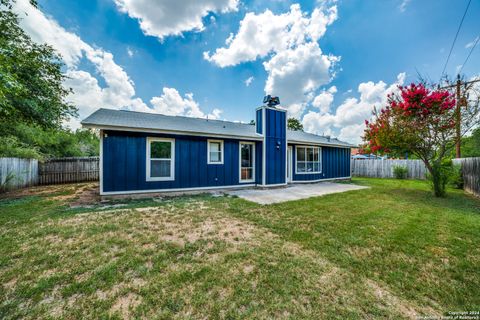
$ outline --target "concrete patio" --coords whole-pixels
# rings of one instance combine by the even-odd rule
[[[369,188],[352,184],[348,184],[328,182],[320,182],[320,183],[288,185],[286,188],[264,189],[246,189],[226,192],[227,194],[237,196],[243,199],[261,204],[270,204],[303,199],[330,194],[362,189]]]

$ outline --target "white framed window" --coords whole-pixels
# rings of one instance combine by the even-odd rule
[[[207,140],[207,153],[208,151],[207,159],[207,163],[210,164],[223,164],[224,162],[224,141],[222,140],[209,140],[211,139]]]
[[[147,146],[146,181],[169,181],[174,180],[175,164],[175,139],[149,137],[147,140]]]
[[[321,173],[322,169],[321,158],[321,148],[313,146],[296,146],[296,157],[295,174],[306,174]]]
[[[255,182],[255,143],[251,142],[240,142],[239,146],[240,146],[239,154],[240,170],[239,176],[240,178],[240,182]]]

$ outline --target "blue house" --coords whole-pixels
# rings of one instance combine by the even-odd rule
[[[81,122],[83,127],[100,129],[100,195],[194,190],[261,186],[266,187],[282,186],[288,183],[301,183],[350,178],[350,144],[338,140],[299,131],[287,130],[287,110],[270,106],[263,106],[256,109],[256,125],[223,121],[117,110],[99,109]]]

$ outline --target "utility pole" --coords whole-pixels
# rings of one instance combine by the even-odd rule
[[[456,120],[456,158],[461,158],[461,109],[460,111],[461,105],[461,84],[460,75],[457,75],[456,90],[456,108],[455,112]]]
[[[449,89],[456,88],[456,100],[455,119],[456,125],[455,123],[456,135],[456,158],[460,158],[461,156],[461,107],[468,107],[467,97],[469,89],[473,86],[474,83],[480,82],[480,79],[462,82],[459,75],[457,75],[457,80],[455,84],[449,85],[442,87],[437,88],[440,89]],[[464,88],[462,93],[462,84]]]

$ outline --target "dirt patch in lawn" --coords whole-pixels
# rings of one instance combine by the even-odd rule
[[[187,243],[193,243],[200,240],[204,240],[208,241],[213,240],[218,240],[226,242],[230,244],[238,244],[247,242],[252,238],[254,230],[253,226],[244,222],[231,218],[226,218],[214,219],[208,218],[202,222],[186,221],[181,220],[177,221],[162,221],[162,229],[166,232],[159,236],[163,240],[176,243],[183,246]]]
[[[87,185],[83,188],[79,190],[75,193],[75,197],[73,197],[73,201],[69,202],[70,207],[80,207],[94,205],[99,203],[101,199],[99,192],[99,187],[98,183],[93,183]]]
[[[120,314],[123,319],[129,319],[132,311],[134,309],[140,304],[141,304],[142,298],[136,294],[132,293],[130,293],[117,299],[115,303],[111,308],[110,310],[110,314],[114,314],[116,313]]]

